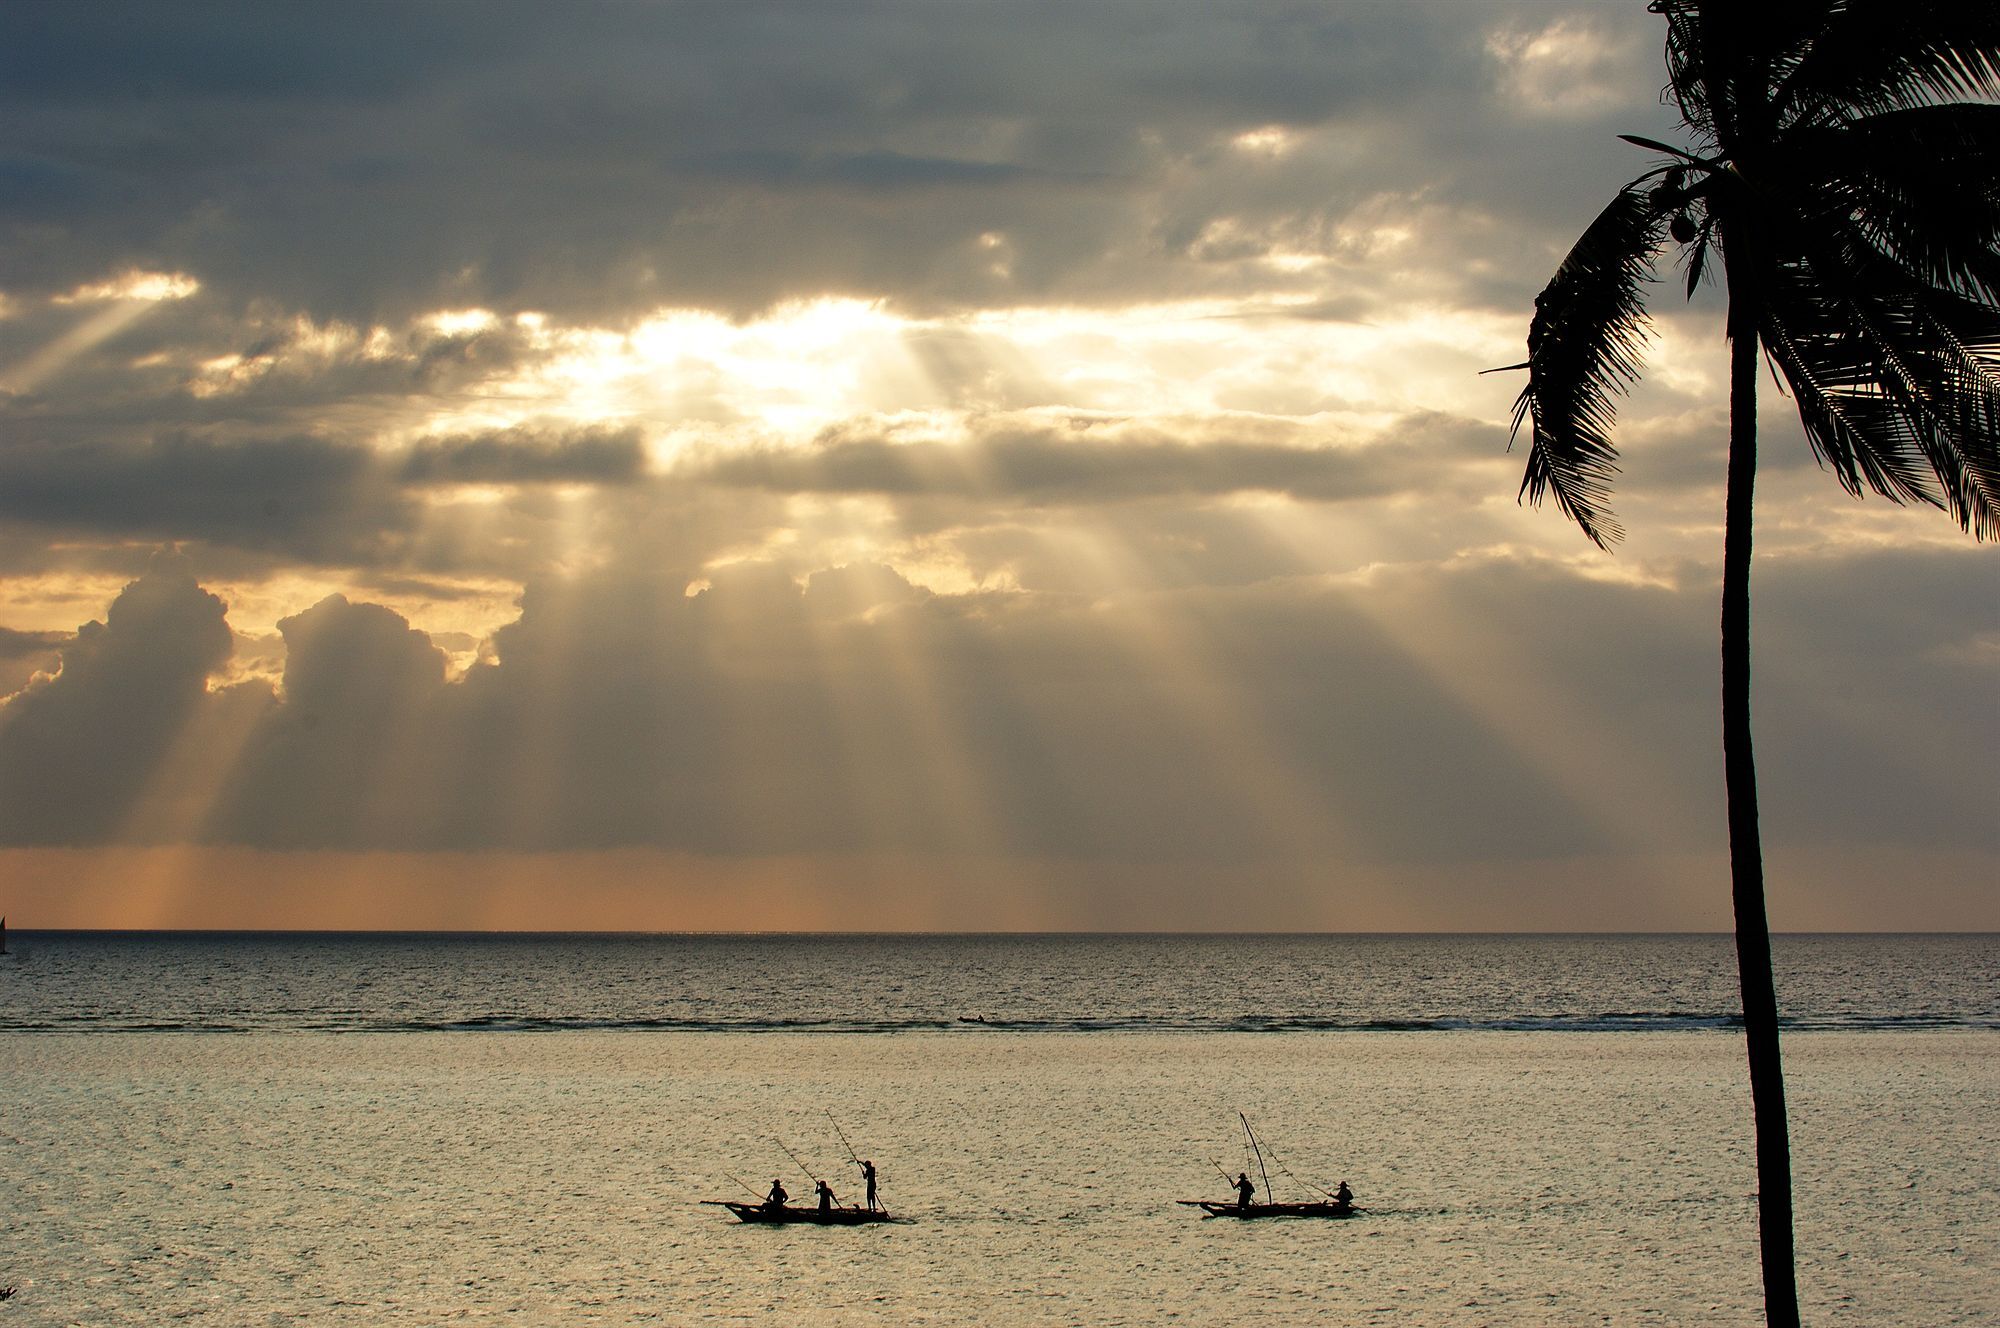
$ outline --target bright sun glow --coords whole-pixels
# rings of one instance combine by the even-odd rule
[[[567,324],[541,314],[516,316],[506,331],[525,342],[526,352],[460,391],[431,397],[423,414],[386,438],[514,427],[533,420],[639,424],[663,463],[692,442],[706,447],[801,442],[852,418],[965,418],[998,410],[1080,411],[1134,418],[1239,411],[1286,417],[1312,416],[1336,402],[1368,400],[1381,410],[1490,410],[1498,390],[1473,372],[1511,351],[1519,329],[1484,317],[1413,303],[1386,320],[1361,325],[1293,315],[1306,297],[1276,293],[1249,299],[1188,300],[1109,308],[1017,306],[948,318],[911,318],[876,302],[831,298],[785,304],[758,318],[735,321],[701,310],[663,309],[623,330]],[[200,367],[193,391],[227,391],[271,369],[225,356]],[[434,312],[421,322],[440,335],[507,326],[487,311]],[[1318,255],[1272,251],[1263,261],[1284,273],[1319,265]],[[304,354],[308,338],[297,332],[286,354]]]
[[[495,326],[499,320],[491,311],[476,308],[454,311],[438,311],[429,315],[426,321],[436,331],[447,336],[460,336],[474,334],[485,331]]]
[[[81,286],[66,294],[53,297],[52,302],[61,305],[129,300],[153,303],[188,298],[201,290],[200,281],[184,273],[147,272],[134,270],[104,281]]]
[[[1231,141],[1233,147],[1247,154],[1275,157],[1284,156],[1296,147],[1296,139],[1292,132],[1282,126],[1270,125],[1237,134]]]

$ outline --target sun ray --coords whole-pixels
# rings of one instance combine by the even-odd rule
[[[1151,575],[1144,553],[1110,527],[1076,527],[1050,534],[1061,541],[1064,557],[1111,596],[1100,604],[1106,647],[1117,652],[1118,670],[1149,698],[1163,725],[1199,751],[1205,779],[1225,792],[1226,810],[1245,819],[1264,864],[1259,870],[1272,896],[1317,913],[1325,906],[1327,874],[1357,852],[1353,829],[1306,772],[1286,757],[1262,714],[1232,676],[1218,621],[1207,619],[1195,599],[1150,588]]]
[[[21,361],[0,372],[0,390],[16,393],[32,392],[44,385],[72,362],[168,302],[187,298],[200,290],[200,283],[182,274],[132,272],[112,280],[81,287],[67,295],[56,297],[51,303],[62,306],[105,305]]]
[[[1499,620],[1474,590],[1431,575],[1422,580],[1434,589],[1417,591],[1419,567],[1378,564],[1331,574],[1354,591],[1345,598],[1430,684],[1503,742],[1516,760],[1564,797],[1579,825],[1658,867],[1646,884],[1661,893],[1673,888],[1672,855],[1686,845],[1690,828],[1700,826],[1711,809],[1691,803],[1663,769],[1658,752],[1635,749],[1622,736],[1632,731],[1631,716],[1606,712],[1574,690],[1558,696],[1541,681],[1551,675],[1522,645],[1519,627]],[[1322,533],[1311,513],[1272,511],[1262,515],[1273,536],[1300,549],[1302,558],[1314,558],[1322,545],[1382,549],[1392,544],[1385,533],[1354,527],[1388,520],[1386,514],[1343,514],[1337,531]],[[1448,559],[1471,564],[1478,555],[1467,553]],[[1590,743],[1576,742],[1578,732],[1593,735]]]

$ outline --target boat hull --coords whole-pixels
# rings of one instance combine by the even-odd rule
[[[1254,1203],[1247,1205],[1225,1202],[1203,1201],[1176,1201],[1184,1205],[1199,1207],[1210,1217],[1229,1217],[1243,1219],[1275,1217],[1326,1218],[1347,1218],[1355,1215],[1359,1210],[1351,1204],[1345,1205],[1324,1201],[1300,1203]]]
[[[794,1224],[833,1226],[850,1226],[893,1221],[887,1211],[848,1207],[837,1207],[825,1209],[787,1206],[774,1209],[765,1205],[724,1201],[719,1205],[727,1208],[740,1220],[746,1223],[779,1225]]]

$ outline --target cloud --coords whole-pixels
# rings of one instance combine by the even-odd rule
[[[770,563],[718,568],[703,590],[632,567],[537,583],[479,663],[453,681],[437,643],[385,608],[333,597],[283,622],[285,674],[275,695],[248,687],[203,692],[230,652],[220,603],[171,570],[143,577],[65,650],[63,672],[31,686],[0,711],[0,767],[11,793],[7,843],[114,840],[169,746],[232,754],[207,806],[176,833],[216,843],[285,848],[559,851],[640,846],[731,857],[867,852],[1122,863],[1428,863],[1715,851],[1720,843],[1711,599],[1705,582],[1684,589],[1586,579],[1549,560],[1493,556],[1332,581],[1310,578],[1177,590],[1117,601],[1046,592],[935,594],[880,565],[826,568],[802,584]],[[1772,844],[1919,842],[1942,853],[1994,851],[1988,752],[2000,726],[1983,702],[2000,672],[2000,620],[1925,614],[1897,591],[1957,604],[1991,574],[1970,556],[1845,556],[1826,578],[1800,569],[1766,578],[1759,702]],[[1867,694],[1865,722],[1826,723],[1850,695]],[[1893,593],[1828,600],[1836,583]],[[1914,638],[1887,630],[1904,614],[1927,625]]]
[[[292,557],[320,562],[352,557],[386,529],[407,529],[414,515],[410,503],[382,484],[366,451],[307,437],[252,443],[217,442],[195,436],[170,435],[141,448],[11,444],[0,449],[0,518],[124,537],[203,540],[283,551]]]
[[[0,697],[20,690],[39,672],[52,672],[58,663],[60,646],[70,639],[69,634],[50,631],[21,631],[0,627]]]
[[[1467,421],[1410,420],[1387,431],[1388,441],[1346,446],[1315,445],[1309,428],[1222,417],[1193,423],[1181,437],[1167,431],[1176,422],[1074,417],[1065,423],[976,421],[972,437],[962,442],[900,441],[843,428],[822,436],[815,447],[739,451],[687,462],[681,473],[715,483],[791,492],[905,495],[924,494],[1031,502],[1100,503],[1166,495],[1211,497],[1246,492],[1281,494],[1311,502],[1380,498],[1409,486],[1433,487],[1454,452],[1469,454],[1468,440],[1497,451],[1499,430]],[[1282,441],[1249,441],[1244,435],[1278,434]]]
[[[641,475],[646,457],[636,429],[531,424],[507,429],[430,437],[393,451],[308,436],[230,440],[173,432],[144,445],[16,442],[0,445],[0,519],[99,540],[197,544],[256,555],[268,566],[285,564],[469,572],[492,569],[493,560],[475,555],[468,535],[454,533],[450,510],[435,511],[426,493],[451,486],[504,486],[510,489],[634,483]],[[537,502],[531,493],[513,495],[504,508],[532,525]],[[46,562],[49,550],[26,550],[34,562]]]
[[[790,298],[836,293],[883,295],[913,307],[1103,299],[1118,291],[1185,292],[1245,275],[1181,262],[1189,238],[1227,216],[1251,232],[1327,233],[1386,190],[1406,190],[1413,163],[1448,196],[1497,182],[1480,163],[1528,117],[1491,67],[1583,70],[1608,94],[1585,107],[1657,118],[1655,73],[1619,57],[1645,22],[1533,12],[1542,35],[1494,47],[1488,34],[1526,31],[1525,11],[1504,3],[1310,9],[1260,4],[957,5],[945,21],[915,0],[835,15],[804,2],[709,8],[592,6],[586,15],[504,5],[476,22],[455,13],[374,13],[357,29],[316,9],[211,11],[197,42],[183,17],[124,5],[94,16],[8,15],[4,32],[12,124],[12,242],[0,251],[0,283],[12,290],[69,290],[121,265],[188,272],[230,300],[265,299],[359,322],[443,304],[537,309],[607,321],[649,306],[695,305],[745,313]],[[1277,164],[1236,147],[1244,133],[1277,129],[1301,144]],[[1483,202],[1545,216],[1546,194],[1506,189]],[[1013,258],[998,278],[977,244],[989,232],[1007,235]],[[294,70],[282,82],[247,70]]]
[[[85,624],[62,649],[60,672],[32,682],[0,708],[0,833],[10,843],[100,842],[114,836],[185,727],[198,721],[207,700],[206,681],[226,664],[232,647],[223,604],[170,562],[124,589],[101,620]]]
[[[405,795],[429,774],[454,777],[452,768],[431,770],[425,737],[447,672],[444,652],[388,609],[335,595],[278,624],[287,651],[279,705],[253,733],[221,794],[222,816],[239,827],[255,827],[253,842],[287,845],[314,840],[363,846],[388,813],[381,800]]]
[[[922,193],[947,188],[1017,184],[1041,176],[1049,181],[1062,178],[1057,174],[1036,172],[1011,164],[912,155],[885,151],[814,156],[774,149],[698,155],[683,159],[676,164],[690,173],[772,188],[797,187],[847,187],[866,191],[902,194]]]
[[[489,433],[422,439],[407,450],[395,469],[398,480],[412,484],[627,483],[637,478],[644,468],[645,454],[636,426],[612,428],[582,428],[518,427]]]

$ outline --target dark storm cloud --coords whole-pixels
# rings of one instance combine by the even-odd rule
[[[9,6],[0,18],[0,99],[10,119],[10,153],[0,167],[0,286],[57,291],[125,265],[192,271],[234,304],[264,297],[326,317],[479,302],[604,318],[672,302],[746,311],[788,296],[851,291],[921,306],[1193,290],[1229,277],[1185,260],[1213,221],[1310,239],[1387,190],[1490,215],[1569,221],[1563,188],[1501,150],[1529,126],[1518,91],[1502,85],[1487,40],[1510,25],[1534,30],[1564,15],[1543,5],[1236,3],[908,3],[402,6]],[[1228,148],[1230,135],[1273,123],[1324,133],[1323,145],[1262,167]],[[1012,267],[996,279],[975,242],[989,232],[1008,236]],[[1570,135],[1588,153],[1606,152],[1591,120]],[[1645,114],[1656,75],[1647,69],[1630,102]],[[1575,151],[1541,155],[1575,171]],[[1596,10],[1577,21],[1621,30]]]

